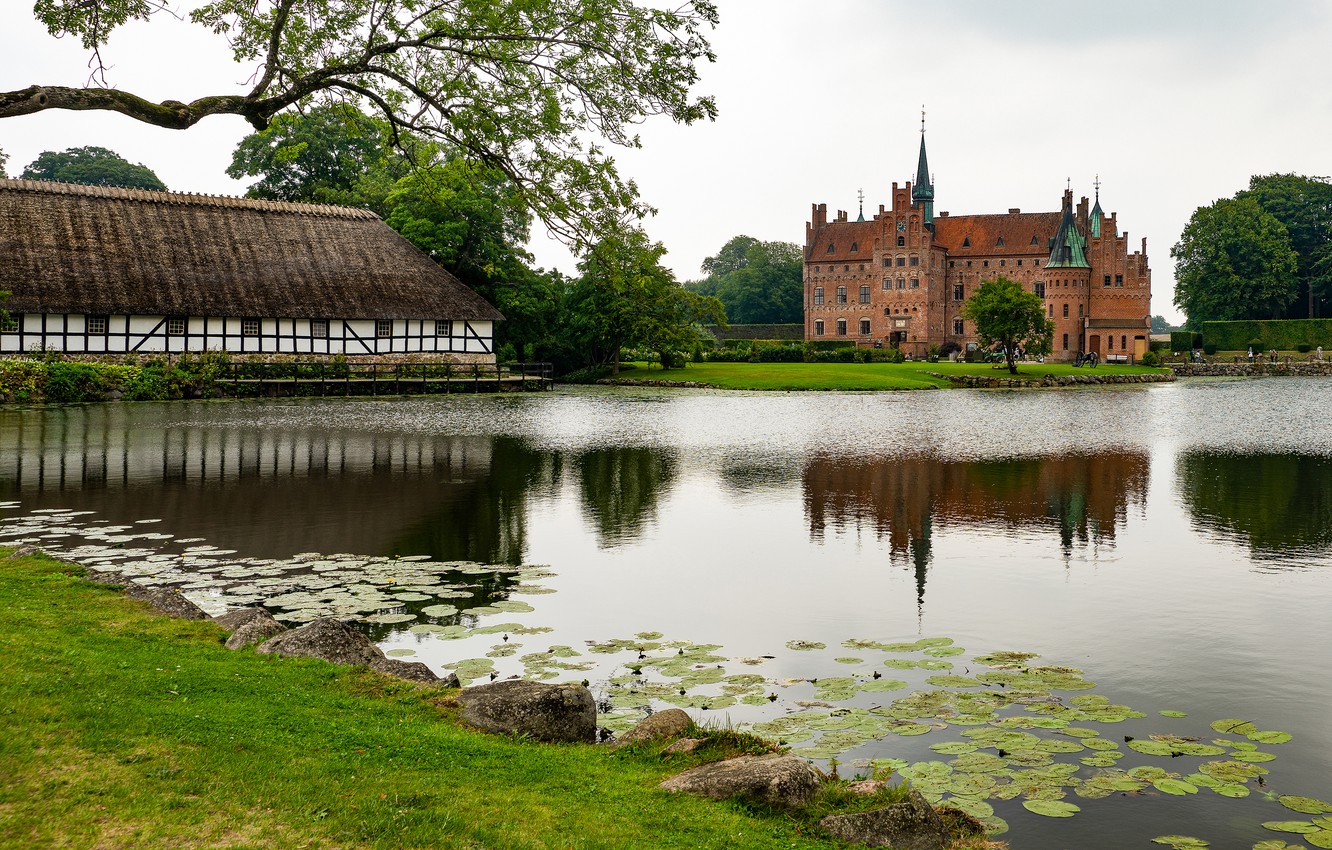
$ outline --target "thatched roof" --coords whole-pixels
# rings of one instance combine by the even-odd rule
[[[373,319],[413,318],[499,320],[503,315],[368,211],[338,207],[0,178],[0,289],[13,293],[4,306],[11,312]]]

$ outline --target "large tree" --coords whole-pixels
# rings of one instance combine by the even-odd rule
[[[253,71],[249,91],[225,91],[156,103],[109,84],[101,53],[113,31],[126,22],[172,12],[164,0],[36,0],[35,14],[53,36],[78,38],[93,55],[93,85],[85,88],[39,85],[0,94],[0,119],[54,109],[114,111],[157,126],[184,129],[213,114],[241,115],[260,131],[285,110],[314,101],[347,100],[372,108],[397,131],[442,141],[468,158],[503,171],[523,193],[530,207],[562,238],[589,242],[628,213],[641,216],[649,212],[632,182],[622,179],[601,145],[639,146],[632,128],[647,116],[664,115],[684,124],[715,117],[714,100],[692,94],[700,62],[714,59],[706,34],[719,20],[713,0],[686,0],[667,9],[628,0],[213,0],[196,3],[188,20],[227,39],[236,62]]]
[[[1314,317],[1316,300],[1332,297],[1332,181],[1325,177],[1311,177],[1294,174],[1253,175],[1248,189],[1237,194],[1236,198],[1251,198],[1285,226],[1292,248],[1297,256],[1297,272],[1299,291],[1294,302],[1287,311],[1289,317]]]
[[[7,177],[6,168],[6,164],[9,158],[7,154],[0,148],[0,178],[4,178]]]
[[[46,151],[26,167],[21,176],[26,179],[43,180],[99,186],[108,186],[166,191],[167,187],[154,172],[145,165],[131,163],[113,151],[100,147],[79,147],[60,152]]]
[[[674,354],[692,349],[700,340],[699,323],[725,324],[725,314],[718,299],[692,293],[678,285],[671,272],[660,263],[665,249],[637,228],[626,228],[604,238],[586,252],[578,267],[581,274],[571,288],[568,303],[568,330],[572,340],[584,350],[589,365],[609,365],[614,373],[619,372],[621,348],[638,345],[656,351],[663,366],[672,365]]]
[[[1186,328],[1197,331],[1203,321],[1280,318],[1298,295],[1298,256],[1292,248],[1286,227],[1250,197],[1217,200],[1213,205],[1196,209],[1171,253],[1177,264],[1174,302],[1187,316]]]
[[[962,315],[975,323],[977,336],[982,344],[989,346],[998,344],[1004,347],[1007,367],[1012,375],[1017,373],[1015,350],[1020,343],[1029,354],[1048,354],[1051,348],[1055,324],[1047,318],[1043,299],[1034,293],[1025,291],[1020,283],[1001,276],[991,281],[984,282],[962,308]]]
[[[724,307],[729,322],[743,324],[800,323],[803,319],[803,256],[800,248],[792,242],[764,242],[742,234],[729,240],[716,255],[705,259],[701,269],[710,276],[703,280],[686,284],[686,288],[699,294],[718,297]]]

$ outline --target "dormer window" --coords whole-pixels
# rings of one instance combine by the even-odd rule
[[[1038,238],[1034,233],[1030,243],[1031,246],[1038,246],[1039,244]]]
[[[833,243],[829,243],[826,253],[835,253],[835,246]]]
[[[971,244],[969,236],[964,238],[964,242],[962,244],[962,248],[970,248]]]
[[[852,253],[858,252],[858,243],[853,242],[850,249]]]
[[[998,237],[996,245],[998,247],[1005,247],[1005,241],[1002,235]]]

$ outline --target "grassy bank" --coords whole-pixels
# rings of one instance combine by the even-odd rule
[[[629,382],[647,380],[690,382],[725,389],[760,390],[841,390],[862,391],[943,388],[954,386],[948,380],[932,376],[931,372],[947,375],[1026,380],[1039,383],[1045,376],[1098,375],[1132,375],[1161,374],[1169,371],[1136,366],[1102,365],[1093,370],[1062,364],[1022,363],[1016,376],[1009,374],[1006,368],[995,369],[989,364],[907,362],[899,363],[748,363],[706,362],[688,364],[686,368],[665,370],[643,363],[632,364],[614,380]]]
[[[0,552],[0,709],[6,733],[0,737],[0,847],[196,848],[566,848],[832,848],[837,843],[810,836],[819,808],[797,815],[767,813],[660,792],[659,781],[700,759],[664,761],[658,747],[617,752],[587,745],[550,745],[472,732],[457,724],[450,691],[416,686],[360,669],[225,650],[216,624],[168,619],[112,589],[83,580],[81,568],[40,556],[7,559]],[[702,759],[755,746],[756,739],[717,731]],[[834,783],[820,804],[825,812],[845,791]]]

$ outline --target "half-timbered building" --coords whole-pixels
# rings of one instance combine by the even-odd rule
[[[0,352],[43,350],[103,354],[220,350],[250,354],[348,355],[433,354],[463,362],[494,361],[494,324],[504,317],[493,307],[367,210],[225,197],[0,179],[0,290],[11,294],[1,305],[9,315],[0,327]]]

